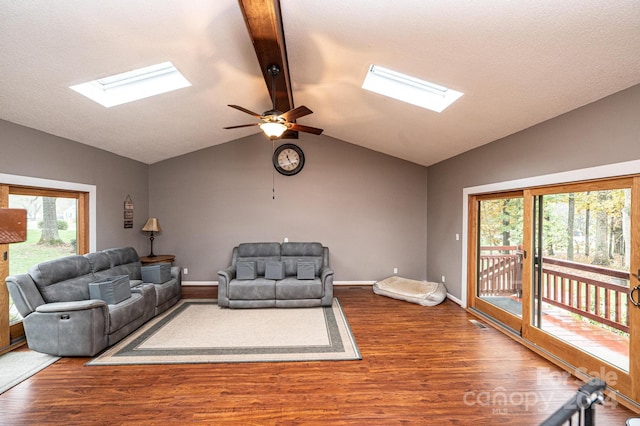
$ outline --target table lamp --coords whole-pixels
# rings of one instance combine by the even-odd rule
[[[150,253],[147,257],[153,257],[157,256],[153,252],[154,232],[161,232],[161,228],[159,222],[157,218],[149,218],[141,230],[145,232],[150,232],[150,244],[151,248]]]

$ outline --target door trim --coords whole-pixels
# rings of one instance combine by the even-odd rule
[[[24,176],[7,174],[0,173],[0,183],[11,185],[31,187],[46,188],[75,191],[80,192],[85,192],[89,194],[88,200],[83,200],[83,204],[84,214],[88,213],[89,225],[89,252],[95,252],[97,247],[96,242],[96,238],[97,214],[96,210],[97,187],[93,185],[71,182],[54,180]]]

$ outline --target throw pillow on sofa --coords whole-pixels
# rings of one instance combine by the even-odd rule
[[[129,275],[121,275],[119,276],[114,276],[106,278],[100,281],[89,283],[89,293],[91,299],[99,299],[104,301],[108,304],[117,304],[131,297],[131,291],[129,283]]]
[[[265,278],[272,280],[279,280],[284,279],[285,274],[285,270],[284,263],[280,261],[268,260],[266,263]]]
[[[236,272],[236,278],[239,280],[251,280],[256,279],[257,275],[256,261],[238,261],[236,264],[237,271]]]
[[[311,261],[299,261],[297,264],[297,279],[302,280],[311,280],[315,278],[315,263]]]

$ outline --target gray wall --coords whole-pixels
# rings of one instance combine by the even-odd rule
[[[186,281],[217,281],[217,270],[228,266],[232,248],[239,243],[257,241],[282,241],[286,236],[291,241],[318,241],[330,247],[330,258],[336,281],[374,281],[393,274],[393,268],[397,266],[399,275],[417,279],[426,279],[426,168],[325,136],[301,135],[295,143],[303,149],[306,159],[305,167],[298,175],[287,177],[275,173],[275,201],[272,197],[273,168],[272,163],[272,144],[263,135],[258,134],[151,165],[150,170],[150,214],[158,217],[163,231],[154,242],[155,253],[174,253],[178,264],[189,269]]]
[[[455,241],[455,233],[462,234],[462,188],[596,166],[640,159],[640,86],[635,86],[510,136],[434,165],[428,168],[428,280],[439,280],[443,274],[447,279],[446,284],[450,293],[461,299],[464,286],[461,280],[462,257],[461,253],[463,241]]]
[[[148,237],[140,231],[147,218],[148,208],[148,165],[119,156],[66,139],[5,121],[0,120],[0,173],[95,185],[97,202],[96,248],[101,249],[119,246],[134,246],[141,254],[148,250]],[[123,204],[127,195],[131,196],[135,206],[134,213],[134,229],[123,229]]]

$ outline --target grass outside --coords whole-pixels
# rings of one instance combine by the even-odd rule
[[[41,236],[41,230],[37,229],[29,229],[27,235],[27,240],[21,243],[11,244],[9,252],[9,274],[12,275],[26,273],[31,266],[45,261],[76,254],[76,230],[59,230],[59,235],[64,244],[53,246],[37,244]],[[16,309],[10,296],[9,301],[9,308],[10,322],[12,323],[21,319],[20,315]]]

